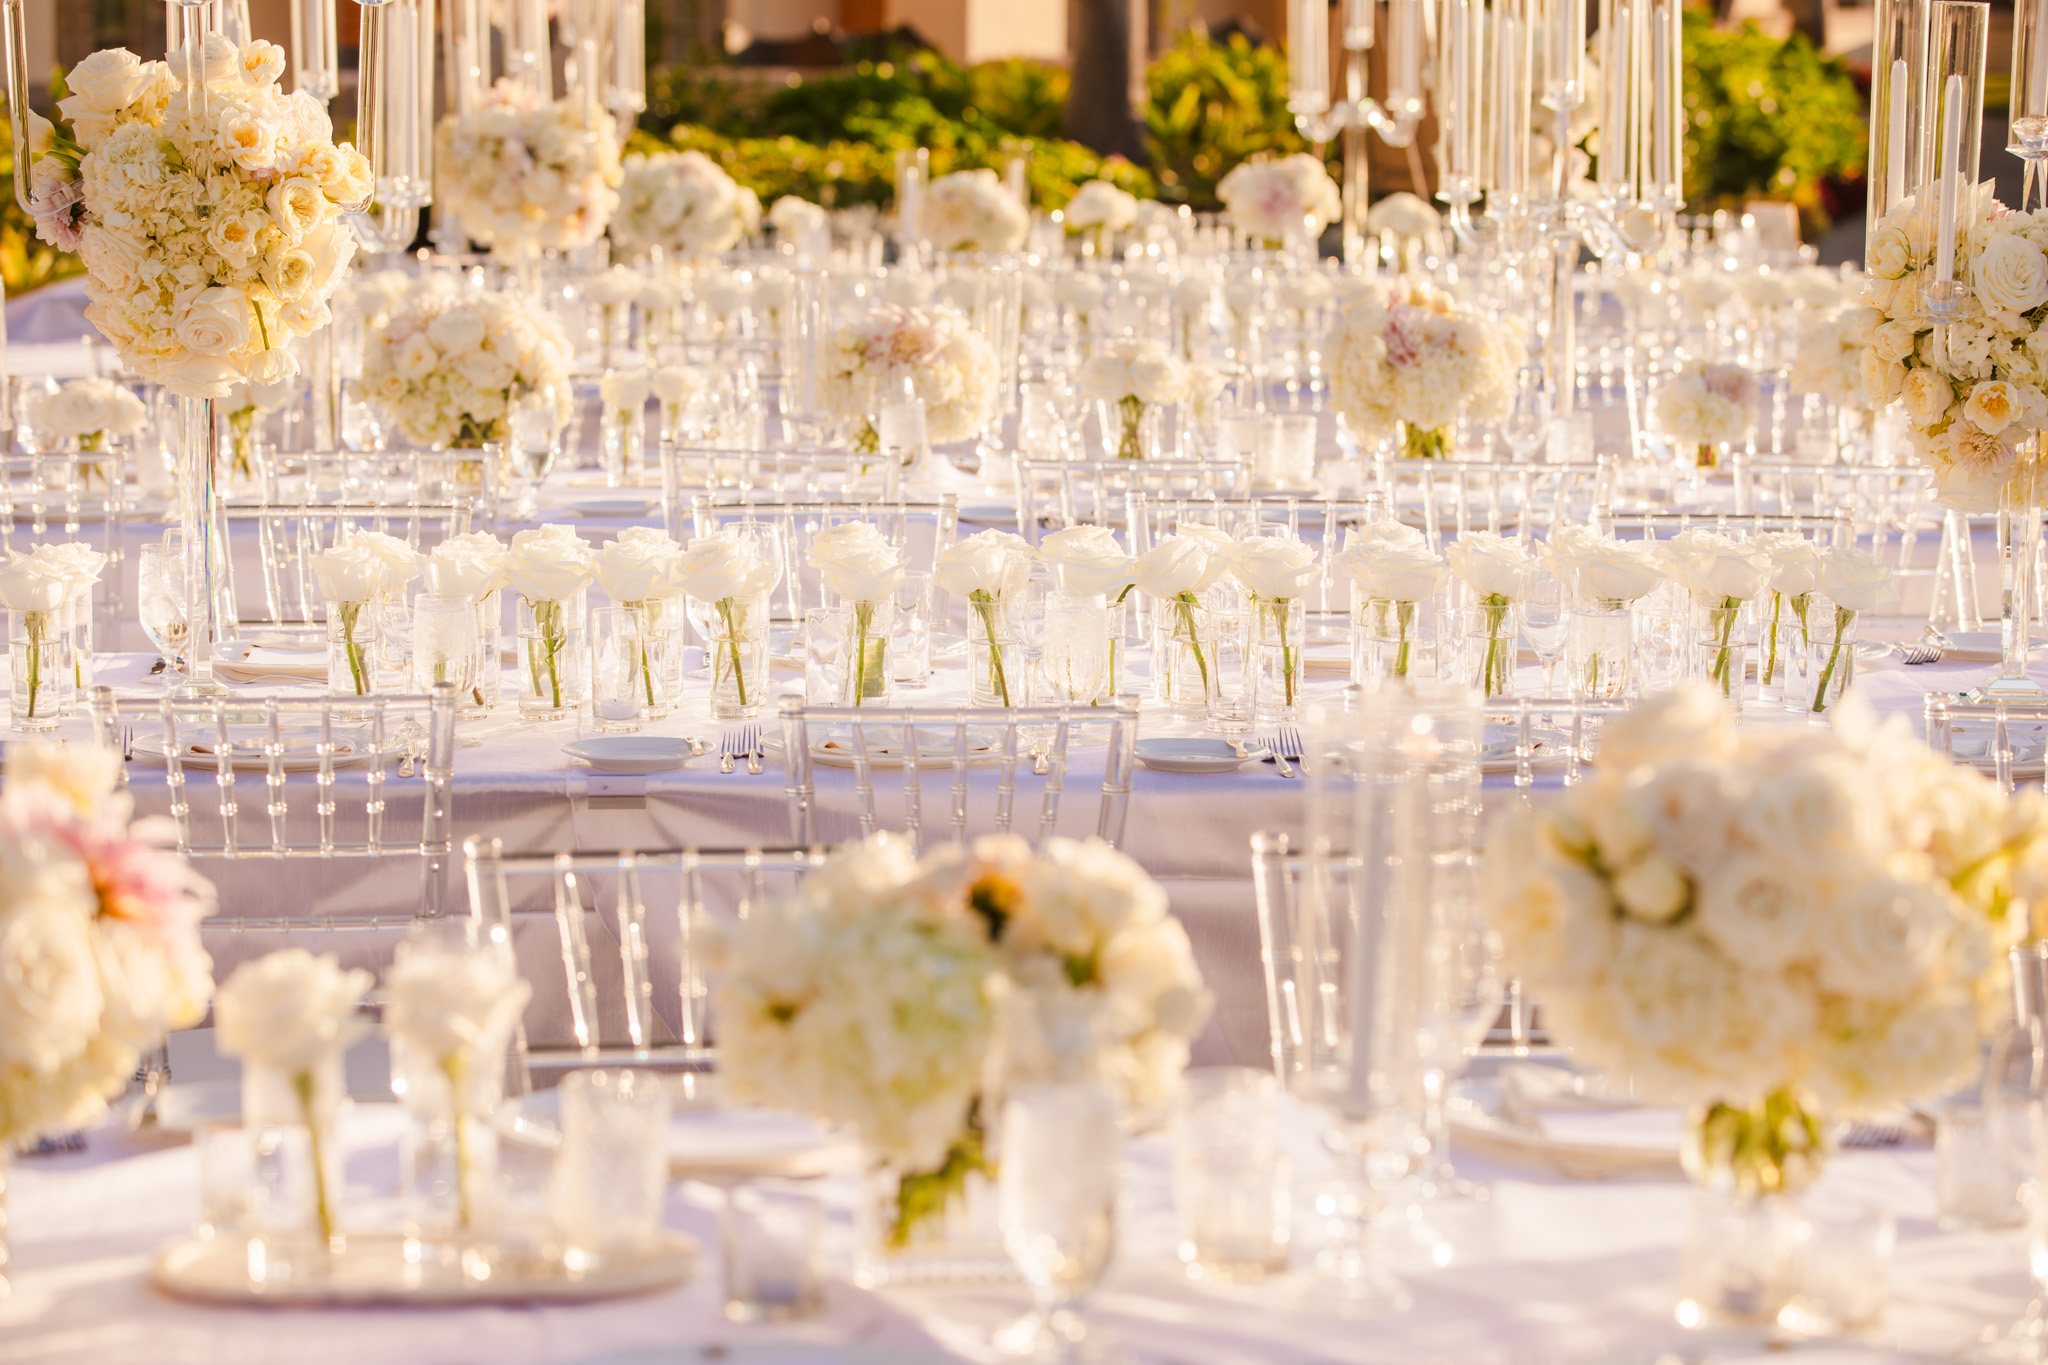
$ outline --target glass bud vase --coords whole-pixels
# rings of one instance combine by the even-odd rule
[[[11,727],[15,732],[34,733],[55,729],[61,719],[64,676],[67,670],[67,636],[61,628],[62,608],[45,611],[11,610],[7,611],[11,661]]]
[[[332,694],[367,697],[377,690],[376,646],[378,638],[379,617],[372,603],[329,602],[327,606],[328,688]]]
[[[94,653],[93,606],[89,590],[73,598],[66,604],[68,641],[71,664],[69,675],[70,684],[66,710],[82,701],[93,682],[93,659]]]
[[[1098,417],[1105,457],[1120,459],[1156,458],[1160,450],[1163,428],[1163,405],[1147,402],[1135,395],[1127,395],[1117,400],[1097,400]]]
[[[602,421],[600,454],[607,487],[619,487],[637,478],[644,465],[644,415],[641,409],[606,409]]]
[[[846,632],[844,647],[839,651],[840,665],[838,705],[886,704],[890,694],[890,675],[887,646],[894,619],[894,603],[847,601],[843,619]]]
[[[342,1154],[337,1134],[344,1098],[341,1051],[332,1050],[298,1073],[245,1058],[242,1076],[242,1126],[250,1135],[253,1169],[249,1216],[252,1240],[264,1243],[261,1257],[252,1252],[252,1264],[264,1265],[266,1278],[288,1278],[310,1270],[309,1261],[319,1261],[342,1243]]]
[[[1809,592],[1792,593],[1772,591],[1767,601],[1760,603],[1758,683],[1758,701],[1798,708],[1797,695],[1804,695],[1804,686],[1794,687],[1793,681],[1807,678],[1807,653],[1811,646],[1809,614],[1813,595]]]
[[[768,630],[770,607],[767,595],[748,598],[726,598],[713,603],[707,619],[712,628],[708,641],[713,717],[722,720],[750,719],[762,714],[769,677]]]
[[[587,594],[582,589],[570,598],[537,602],[520,595],[517,601],[520,687],[519,706],[521,717],[531,720],[557,720],[571,716],[587,696]]]
[[[1815,594],[1815,601],[1818,606],[1811,657],[1812,691],[1808,710],[1811,715],[1822,715],[1838,703],[1853,679],[1858,611],[1839,606]]]
[[[1695,676],[1712,687],[1727,700],[1738,702],[1742,699],[1747,663],[1747,648],[1742,626],[1742,605],[1735,603],[1703,607],[1697,613]]]
[[[1253,599],[1251,603],[1251,639],[1255,720],[1261,724],[1294,722],[1298,717],[1305,673],[1305,607],[1299,598]]]
[[[1699,1186],[1691,1205],[1682,1257],[1678,1320],[1683,1326],[1759,1326],[1774,1322],[1792,1293],[1796,1194],[1817,1178],[1826,1158],[1822,1122],[1791,1092],[1780,1089],[1753,1106],[1714,1104],[1689,1113],[1682,1155],[1686,1169]]]
[[[1206,720],[1216,684],[1212,665],[1215,624],[1209,609],[1190,595],[1155,604],[1155,637],[1153,659],[1156,698],[1168,707],[1175,720]]]
[[[1581,700],[1612,700],[1626,697],[1632,684],[1634,649],[1634,612],[1632,602],[1600,599],[1574,608],[1567,623],[1566,653],[1568,674],[1567,683],[1571,696]]]

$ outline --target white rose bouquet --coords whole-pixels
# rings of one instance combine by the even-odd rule
[[[1152,442],[1145,429],[1149,416],[1166,404],[1179,402],[1189,396],[1190,369],[1186,362],[1174,355],[1163,341],[1144,337],[1118,337],[1100,344],[1083,364],[1078,383],[1083,396],[1096,401],[1105,449],[1113,448],[1116,459],[1144,459]]]
[[[680,257],[714,256],[729,249],[760,227],[761,205],[753,191],[740,186],[703,152],[693,150],[629,155],[623,161],[617,208],[609,224],[612,241],[625,252],[643,254],[656,247]]]
[[[244,1059],[242,1121],[245,1126],[302,1125],[310,1136],[316,1218],[324,1241],[332,1241],[339,1223],[340,1154],[332,1134],[343,1098],[342,1056],[373,1027],[358,1009],[374,978],[367,970],[341,968],[334,954],[316,956],[303,948],[286,948],[239,966],[222,985],[215,1003],[216,1042],[222,1053]]]
[[[966,538],[938,552],[934,564],[933,583],[951,595],[966,598],[982,624],[986,641],[989,688],[992,698],[1007,708],[1013,704],[1004,662],[1004,641],[1008,633],[1007,619],[1014,594],[1022,588],[1036,554],[1018,535],[991,529]]]
[[[986,1175],[985,1120],[1009,1089],[1039,1081],[1095,1079],[1111,1084],[1133,1116],[1156,1115],[1168,1104],[1211,1005],[1183,930],[1168,912],[1164,892],[1130,859],[1097,841],[1050,840],[1041,855],[1016,838],[985,839],[915,861],[901,837],[883,834],[843,849],[786,901],[765,908],[737,926],[718,985],[723,1067],[738,1098],[803,1109],[856,1129],[876,1160],[898,1177],[889,1245],[906,1246],[923,1220],[941,1213],[975,1173]]]
[[[580,101],[569,97],[545,104],[527,87],[501,80],[482,104],[468,115],[452,115],[442,121],[436,139],[437,193],[474,241],[529,259],[546,248],[565,250],[594,242],[604,232],[618,202],[617,187],[623,177],[612,116],[600,110],[588,124]]]
[[[527,657],[522,682],[539,710],[558,713],[577,698],[565,698],[563,653],[570,640],[570,606],[594,578],[591,547],[569,526],[551,524],[514,533],[506,566],[507,583],[521,596],[532,617],[532,628],[524,642]]]
[[[1865,306],[1839,306],[1816,313],[1801,330],[1790,376],[1796,390],[1822,395],[1843,410],[1868,413],[1872,403],[1863,382],[1864,358],[1884,317],[1878,310]]]
[[[819,571],[824,584],[849,608],[852,619],[849,678],[853,706],[862,705],[870,695],[881,696],[887,685],[885,661],[886,634],[877,634],[875,620],[878,609],[890,601],[905,572],[902,551],[870,523],[848,521],[828,527],[813,536],[807,562]]]
[[[1904,198],[1869,230],[1866,249],[1867,301],[1881,316],[1864,357],[1864,384],[1872,404],[1881,407],[1902,399],[1916,452],[1934,473],[1940,502],[1955,511],[1993,512],[2020,469],[2018,450],[2031,431],[2048,421],[2048,375],[2035,343],[2048,303],[2048,213],[2011,213],[1989,197],[1988,181],[1959,204],[1955,265],[1957,280],[1968,279],[1969,294],[1947,331],[1946,355],[1934,346],[1934,321],[1925,310],[1925,291],[1932,285],[1938,230],[1935,206]],[[2028,500],[2037,500],[2030,477],[2024,486]]]
[[[92,53],[66,75],[70,94],[59,103],[68,133],[38,119],[36,190],[52,203],[36,227],[45,241],[78,253],[87,270],[88,318],[113,345],[131,370],[185,398],[225,398],[231,381],[274,381],[296,372],[290,343],[329,322],[328,304],[356,247],[339,214],[364,204],[371,192],[369,166],[350,144],[335,144],[324,106],[302,91],[286,95],[276,85],[286,63],[283,49],[260,39],[240,48],[215,34],[200,53],[180,52],[178,69],[116,49]]]
[[[1520,342],[1497,323],[1463,306],[1450,294],[1419,284],[1390,295],[1364,289],[1343,308],[1331,349],[1332,402],[1361,441],[1402,435],[1404,455],[1440,459],[1451,455],[1451,427],[1462,415],[1486,422],[1504,416],[1511,401]]]
[[[994,350],[959,312],[944,307],[926,310],[882,304],[840,328],[827,353],[823,394],[829,409],[848,422],[861,424],[855,447],[865,453],[879,450],[879,435],[873,423],[886,396],[907,380],[925,409],[928,438],[941,443],[963,440],[981,430],[994,414],[998,374]]]
[[[175,852],[176,832],[165,818],[131,821],[131,800],[116,784],[122,762],[117,751],[97,747],[16,742],[6,746],[5,784],[0,790],[0,983],[0,1142],[25,1143],[90,1126],[131,1079],[141,1057],[160,1044],[168,1030],[193,1026],[205,1016],[212,993],[212,965],[200,941],[199,921],[214,908],[214,889]]]
[[[1520,542],[1486,531],[1469,531],[1447,546],[1445,554],[1451,571],[1473,594],[1487,638],[1475,683],[1486,696],[1504,695],[1512,689],[1513,649],[1517,634],[1514,606],[1528,595],[1539,568],[1533,555]]]
[[[1062,212],[1068,231],[1089,234],[1097,254],[1106,255],[1111,237],[1134,226],[1138,217],[1138,202],[1134,196],[1109,181],[1097,179],[1083,182]]]
[[[1304,152],[1280,158],[1252,160],[1238,164],[1218,182],[1217,193],[1235,226],[1250,237],[1278,244],[1304,235],[1312,240],[1343,211],[1339,190],[1320,160]]]
[[[1413,628],[1419,603],[1434,598],[1449,577],[1449,564],[1428,549],[1422,532],[1397,522],[1371,523],[1352,534],[1334,566],[1350,578],[1360,595],[1359,630],[1369,629],[1384,637],[1390,630],[1396,642],[1390,668],[1392,676],[1405,678],[1410,671]]]
[[[544,389],[554,395],[558,430],[570,417],[570,349],[554,318],[517,294],[420,294],[396,309],[383,326],[371,329],[364,346],[363,381],[373,403],[412,439],[427,447],[471,449],[506,437],[510,397],[515,388]]]
[[[936,249],[996,252],[1015,251],[1023,245],[1029,233],[1030,219],[1028,211],[989,168],[954,172],[932,180],[924,196],[919,227]]]
[[[1796,1188],[1822,1154],[1817,1108],[1853,1115],[1940,1092],[1978,1066],[1978,1021],[2000,1009],[1996,950],[2026,933],[2028,864],[2038,860],[2047,824],[2038,792],[2005,800],[1990,780],[1925,751],[1896,722],[1882,730],[1852,715],[1829,729],[1742,728],[1709,688],[1692,687],[1648,701],[1604,729],[1597,771],[1549,805],[1514,811],[1487,842],[1483,894],[1511,970],[1531,984],[1559,1036],[1585,1065],[1631,1078],[1640,1098],[1691,1106],[1695,1165],[1749,1194]]]
[[[1747,370],[1731,363],[1689,367],[1662,385],[1653,398],[1653,413],[1661,430],[1673,440],[1696,447],[1695,465],[1703,470],[1715,467],[1719,447],[1746,440],[1754,421],[1757,392],[1755,377]]]

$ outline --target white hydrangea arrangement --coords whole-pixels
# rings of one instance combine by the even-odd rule
[[[853,1127],[876,1159],[900,1176],[891,1241],[904,1244],[921,1218],[941,1211],[971,1172],[988,1170],[982,1143],[984,1119],[1013,1087],[1041,1081],[1099,1079],[1112,1084],[1134,1116],[1163,1113],[1211,1006],[1182,926],[1168,914],[1165,892],[1130,859],[1098,841],[1051,839],[1042,855],[1016,837],[988,838],[916,859],[901,836],[882,834],[840,851],[790,898],[736,925],[720,978],[721,1066],[737,1098],[798,1108]]]
[[[959,441],[976,434],[993,417],[998,374],[994,350],[958,311],[943,307],[924,309],[880,304],[840,327],[828,352],[824,388],[827,408],[859,429],[857,444],[864,452],[879,448],[872,422],[884,384],[895,384],[907,377],[925,407],[927,438],[936,443]]]
[[[1689,366],[1659,387],[1653,398],[1653,414],[1660,429],[1676,442],[1695,447],[1695,465],[1700,468],[1712,468],[1718,461],[1718,448],[1746,440],[1754,422],[1758,389],[1755,378],[1746,368],[1728,363]]]
[[[1504,416],[1511,401],[1520,340],[1501,325],[1460,304],[1453,296],[1422,283],[1386,295],[1377,290],[1363,290],[1345,306],[1331,348],[1333,402],[1358,440],[1382,440],[1400,433],[1408,457],[1441,458],[1451,455],[1451,427],[1461,416],[1487,422]]]
[[[1831,730],[1743,727],[1713,690],[1694,686],[1650,700],[1604,729],[1596,771],[1548,806],[1517,809],[1493,832],[1485,854],[1485,898],[1512,970],[1531,984],[1556,1034],[1584,1065],[1631,1078],[1639,1097],[1694,1108],[1694,1157],[1750,1192],[1794,1186],[1818,1155],[1817,1110],[1848,1116],[1939,1093],[1978,1064],[1979,1021],[2000,1008],[1999,949],[2023,936],[2040,891],[2048,809],[2037,792],[2004,799],[1992,781],[1923,749],[1897,720],[1882,728],[1848,707]]]
[[[485,440],[503,439],[510,395],[516,385],[548,389],[555,397],[558,429],[570,416],[569,347],[553,318],[514,294],[421,294],[400,306],[383,326],[373,329],[364,343],[363,383],[373,402],[413,440],[427,447],[477,448]]]
[[[1217,193],[1235,226],[1250,237],[1276,243],[1302,236],[1314,238],[1342,212],[1339,190],[1320,160],[1304,152],[1280,158],[1256,159],[1238,164],[1218,182]]]
[[[1144,337],[1118,337],[1099,344],[1082,366],[1078,381],[1082,395],[1101,404],[1103,444],[1118,458],[1141,459],[1146,453],[1142,427],[1148,410],[1164,404],[1178,402],[1189,396],[1191,373],[1187,363],[1173,354],[1162,340]]]
[[[761,203],[753,191],[742,187],[703,152],[691,151],[628,155],[623,162],[618,206],[609,224],[613,244],[627,252],[644,254],[653,247],[681,256],[710,256],[728,250],[760,227]]]
[[[588,123],[580,100],[543,101],[528,88],[501,80],[478,109],[443,119],[436,138],[436,190],[441,202],[458,216],[465,234],[479,243],[514,253],[531,254],[547,248],[566,249],[590,244],[603,234],[618,203],[622,172],[612,116],[599,110]]]
[[[1801,329],[1790,376],[1795,390],[1819,394],[1846,411],[1869,412],[1871,399],[1863,383],[1864,358],[1883,319],[1878,310],[1865,306],[1838,306],[1816,312]]]
[[[1021,248],[1029,234],[1030,218],[1026,208],[991,169],[958,171],[932,180],[924,196],[919,226],[925,237],[939,250],[1012,251]]]
[[[214,891],[175,851],[176,835],[167,819],[132,820],[128,794],[115,788],[122,760],[116,751],[76,743],[63,747],[23,742],[7,745],[5,786],[0,788],[0,1060],[0,1142],[23,1143],[89,1126],[132,1078],[142,1055],[159,1045],[168,1030],[198,1024],[212,997],[211,962],[200,941],[199,921],[213,909]]]
[[[94,452],[106,450],[109,436],[133,436],[141,430],[147,414],[141,399],[125,386],[107,378],[87,377],[68,381],[36,403],[30,415],[30,424],[39,441],[48,435],[76,443],[79,451]]]
[[[66,75],[70,94],[58,104],[68,132],[36,117],[34,189],[47,207],[37,220],[38,236],[64,250],[76,250],[87,270],[88,317],[136,374],[187,398],[222,398],[234,380],[273,381],[297,372],[290,342],[327,324],[329,300],[355,251],[354,239],[338,219],[370,195],[370,168],[353,146],[335,143],[324,106],[302,92],[281,92],[284,50],[260,39],[241,47],[213,35],[199,54],[177,53],[178,69],[116,49],[92,53]]]
[[[1096,179],[1081,184],[1062,212],[1068,231],[1091,234],[1098,250],[1106,249],[1110,237],[1133,226],[1138,220],[1138,201],[1133,195],[1109,181]]]
[[[1868,302],[1880,315],[1864,359],[1864,387],[1877,407],[1902,400],[1915,451],[1934,474],[1940,502],[1955,511],[1993,512],[2019,468],[2019,446],[2048,419],[2048,367],[2034,341],[2048,310],[2048,213],[2010,213],[1989,196],[1988,182],[1960,206],[1954,269],[1970,291],[1948,331],[1946,356],[1934,346],[1934,322],[1924,309],[1924,291],[1932,284],[1938,230],[1934,207],[1904,198],[1871,229],[1867,238]]]

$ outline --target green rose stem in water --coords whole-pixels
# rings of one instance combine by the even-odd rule
[[[567,639],[563,624],[563,607],[560,601],[541,601],[532,603],[537,638],[529,641],[528,652],[529,674],[535,696],[550,695],[553,707],[561,708],[562,700],[559,673],[559,653]],[[543,693],[542,670],[545,666],[549,692]]]
[[[360,614],[366,603],[338,603],[337,607],[340,613],[343,637],[344,655],[348,663],[355,692],[359,696],[367,693],[366,661],[364,648],[355,638]]]
[[[975,589],[970,594],[970,599],[984,626],[992,679],[1003,706],[1008,707],[1012,705],[1000,648],[997,639],[996,612],[1000,605],[994,595],[986,589]]]

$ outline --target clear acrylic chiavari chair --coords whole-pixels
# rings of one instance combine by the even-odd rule
[[[1080,524],[1113,526],[1125,515],[1129,494],[1141,491],[1161,499],[1189,500],[1246,496],[1251,482],[1248,465],[1218,460],[1022,460],[1016,461],[1017,532],[1034,545],[1045,531]]]
[[[1923,703],[1926,744],[1939,755],[1985,770],[2006,794],[2013,793],[2025,772],[2031,788],[2043,788],[2044,747],[2048,747],[2048,704],[1968,702],[1940,692],[1929,694]]]
[[[1043,780],[1033,844],[1042,847],[1058,830],[1074,750],[1098,743],[1105,753],[1093,834],[1114,846],[1121,843],[1129,808],[1138,726],[1138,699],[1128,693],[1103,706],[939,707],[810,706],[795,700],[785,702],[780,716],[793,840],[807,846],[819,843],[824,817],[814,775],[818,765],[852,769],[860,838],[882,829],[905,833],[916,851],[928,842],[923,786],[928,774],[946,783],[945,832],[956,846],[981,833],[1016,832],[1020,766]],[[993,769],[993,810],[985,820],[975,820],[972,774],[978,769]],[[883,812],[877,794],[877,773],[900,772],[901,808],[893,819]]]
[[[81,542],[105,554],[108,561],[93,589],[94,629],[116,629],[126,601],[121,587],[127,524],[137,517],[136,492],[128,484],[129,461],[119,448],[104,452],[58,452],[40,455],[0,454],[0,560],[47,543]]]
[[[310,933],[396,929],[445,914],[452,852],[456,690],[444,682],[428,696],[220,697],[120,703],[105,685],[89,689],[94,734],[105,745],[123,748],[128,726],[135,726],[134,744],[162,762],[162,784],[180,852],[198,862],[270,860],[420,858],[418,905],[415,915],[214,916],[205,921],[207,933]],[[402,781],[419,772],[422,796],[418,824],[395,828],[386,816],[392,767]],[[131,763],[127,770],[131,790],[156,784],[153,767]],[[198,795],[209,776],[215,792],[210,802]]]
[[[495,520],[503,495],[504,468],[495,451],[464,450],[361,452],[348,450],[274,453],[269,458],[265,501],[391,507],[469,504],[473,522],[487,526]]]
[[[827,501],[873,498],[882,491],[884,476],[881,454],[863,454],[847,450],[792,450],[719,448],[692,444],[662,448],[663,487],[680,506],[697,493],[727,494],[738,500],[757,497]]]
[[[955,543],[959,526],[957,494],[948,493],[931,500],[855,501],[787,501],[765,500],[728,503],[699,493],[691,503],[689,524],[670,528],[678,541],[714,534],[725,528],[753,523],[773,527],[783,560],[781,578],[770,605],[774,619],[801,622],[808,608],[826,605],[826,591],[807,557],[812,540],[824,529],[847,522],[869,523],[901,550],[907,570],[931,571],[937,554]],[[946,595],[937,592],[933,619],[944,619]]]
[[[555,1028],[557,1009],[538,991],[516,1040],[515,1084],[523,1094],[535,1074],[603,1064],[706,1070],[716,1062],[710,1026],[705,934],[714,922],[712,905],[730,906],[732,917],[743,919],[770,896],[786,894],[824,860],[822,851],[795,849],[666,849],[507,854],[497,838],[464,840],[464,865],[471,913],[481,935],[512,947],[522,920],[550,921],[561,967],[560,993],[567,1015]],[[609,935],[616,950],[616,978],[609,953],[593,948],[593,935]],[[656,1005],[673,988],[674,1012]],[[559,1032],[567,1039],[559,1044],[532,1041]]]
[[[224,587],[240,624],[291,634],[311,631],[322,621],[324,600],[312,568],[312,558],[353,529],[394,535],[424,555],[442,541],[470,530],[472,509],[466,500],[451,503],[335,504],[302,503],[247,507],[230,505],[222,510],[229,556]],[[254,543],[254,564],[236,553],[236,546]]]

